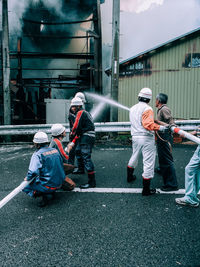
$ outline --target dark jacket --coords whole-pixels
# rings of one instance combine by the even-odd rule
[[[68,119],[70,128],[70,132],[72,129],[76,118],[76,114],[74,114],[71,110],[71,109],[70,107],[69,112]]]
[[[90,142],[94,142],[95,136],[95,129],[92,117],[89,112],[86,111],[82,109],[77,112],[75,121],[71,132],[70,136],[72,139],[76,136],[80,137],[80,143],[82,144]]]

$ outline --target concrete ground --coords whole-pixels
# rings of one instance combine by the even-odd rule
[[[142,188],[142,182],[141,176],[142,170],[142,161],[136,170],[137,180],[131,184],[126,183],[126,167],[131,154],[131,146],[110,143],[106,143],[96,145],[93,152],[93,159],[96,169],[97,188],[101,188],[101,193],[93,192],[64,192],[60,190],[57,194],[56,199],[48,206],[44,208],[36,207],[37,200],[32,199],[23,193],[20,193],[0,210],[0,233],[1,237],[0,248],[0,266],[75,266],[142,266],[146,267],[151,266],[165,267],[182,266],[200,266],[200,208],[184,207],[176,205],[174,199],[183,195],[175,194],[157,194],[153,196],[145,197],[133,190],[128,193],[119,193],[126,189]],[[0,200],[20,184],[26,174],[31,156],[34,150],[30,145],[0,146]],[[184,189],[184,169],[196,148],[196,145],[176,145],[173,150],[178,180],[180,189]],[[87,181],[87,175],[71,176],[78,185]],[[153,181],[153,186],[159,188],[162,184],[162,177],[156,174]],[[105,193],[111,188],[117,188],[111,193]]]

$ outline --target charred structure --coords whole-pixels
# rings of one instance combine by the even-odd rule
[[[46,115],[45,98],[62,99],[68,99],[74,96],[77,91],[91,91],[101,93],[102,89],[101,75],[102,71],[100,5],[105,0],[75,0],[71,1],[67,0],[61,0],[56,2],[57,6],[48,5],[48,1],[41,0],[37,1],[30,0],[29,3],[23,11],[20,19],[21,25],[21,29],[13,34],[12,29],[10,31],[10,51],[11,73],[11,84],[12,124],[41,123],[46,123]],[[3,125],[3,109],[2,111],[3,102],[1,102],[1,107],[0,111],[1,119]],[[1,76],[1,85],[2,83],[2,74]],[[1,87],[1,95],[3,93]]]

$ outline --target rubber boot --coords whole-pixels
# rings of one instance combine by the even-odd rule
[[[80,185],[81,190],[82,189],[95,188],[96,186],[95,173],[94,171],[92,172],[88,172],[88,183]]]
[[[136,180],[136,176],[134,174],[133,176],[134,168],[127,166],[127,182],[129,183]]]
[[[49,201],[49,200],[46,194],[43,194],[42,196],[42,200],[36,205],[39,207],[44,207],[48,205]]]
[[[142,194],[143,196],[147,196],[152,195],[156,193],[156,189],[150,189],[150,187],[151,179],[144,179],[143,177],[143,187]]]
[[[77,161],[78,169],[76,169],[71,173],[76,174],[84,174],[85,173],[84,168],[84,164],[82,156],[81,158],[81,153],[79,152],[80,153],[76,154]]]
[[[48,205],[50,203],[48,202],[55,199],[55,192],[51,192],[53,193],[46,194],[42,194],[42,200],[38,203],[38,207],[44,207]]]

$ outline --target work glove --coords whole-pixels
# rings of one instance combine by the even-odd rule
[[[163,133],[164,133],[164,132],[169,130],[169,126],[167,125],[168,126],[164,126],[160,125],[160,127],[159,131]]]
[[[75,144],[72,142],[70,142],[65,149],[65,152],[69,153],[74,146]]]

